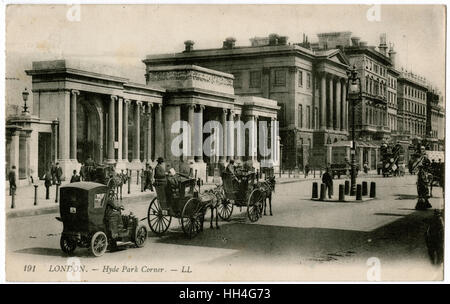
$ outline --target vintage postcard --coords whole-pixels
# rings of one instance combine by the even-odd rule
[[[442,281],[444,272],[444,232],[446,5],[334,5],[290,4],[281,5],[45,4],[8,4],[5,10],[6,47],[5,74],[5,264],[7,282],[108,282],[357,281]]]

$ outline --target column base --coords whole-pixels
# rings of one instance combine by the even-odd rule
[[[126,170],[128,168],[128,164],[129,164],[128,160],[118,160],[116,164],[116,172],[120,173],[122,170]]]
[[[106,162],[108,164],[115,164],[116,162],[116,160],[114,159],[107,159]]]
[[[138,159],[134,159],[128,164],[128,168],[134,170],[140,169],[144,169],[145,168],[145,164]]]

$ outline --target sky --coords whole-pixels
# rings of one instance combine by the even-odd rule
[[[236,46],[250,45],[249,39],[256,36],[266,36],[272,33],[288,36],[291,43],[301,42],[304,32],[311,42],[317,41],[317,32],[350,31],[370,45],[378,45],[380,33],[386,33],[388,43],[392,42],[397,53],[397,68],[403,67],[425,77],[443,92],[445,87],[445,7],[441,5],[380,5],[376,7],[368,5],[191,5],[83,5],[74,7],[67,5],[9,5],[6,9],[6,84],[7,103],[21,100],[20,93],[25,85],[31,89],[31,80],[23,71],[29,69],[33,60],[47,60],[72,58],[103,63],[114,67],[118,74],[144,84],[145,65],[141,62],[147,54],[174,53],[184,50],[184,40],[194,40],[196,49],[221,47],[224,39],[231,36],[237,39]]]

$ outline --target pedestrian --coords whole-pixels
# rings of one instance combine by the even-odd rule
[[[49,198],[50,188],[52,184],[52,178],[51,169],[48,169],[44,176],[44,185],[46,189],[46,200],[50,199]]]
[[[61,181],[62,177],[63,174],[62,169],[59,165],[59,163],[56,163],[56,181],[58,185],[61,185]]]
[[[305,166],[304,170],[305,174],[305,178],[307,178],[310,170],[310,168],[308,162]]]
[[[151,190],[149,191],[154,191],[152,183],[153,174],[153,170],[151,166],[147,162],[144,176],[145,178],[145,182],[144,191],[147,189]]]
[[[51,164],[51,169],[50,169],[51,171],[52,183],[54,186],[56,183],[56,173],[57,169],[53,161]]]
[[[17,187],[16,184],[16,175],[15,170],[16,172],[16,166],[13,165],[8,175],[8,177],[10,188],[10,195],[12,195],[13,191],[14,193]]]
[[[330,175],[330,170],[328,166],[322,176],[322,181],[325,185],[328,192],[328,196],[330,200],[331,199],[333,194],[333,178],[331,174]]]
[[[425,169],[424,165],[419,165],[418,177],[417,181],[417,185],[418,199],[417,203],[415,207],[416,210],[424,210],[432,207],[428,200],[429,196],[429,181],[428,174]]]
[[[81,176],[77,175],[77,171],[75,170],[73,170],[73,174],[71,178],[70,183],[79,182],[80,182],[80,177]]]

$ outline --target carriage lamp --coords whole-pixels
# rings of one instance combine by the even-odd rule
[[[24,104],[22,113],[27,114],[25,113],[29,113],[27,103],[28,98],[29,94],[29,91],[28,93],[27,89],[26,87],[22,93],[22,95],[24,102]]]
[[[356,195],[356,161],[355,156],[356,152],[355,133],[355,107],[357,102],[361,100],[361,80],[358,76],[355,65],[351,70],[347,72],[348,79],[347,86],[347,99],[351,101],[352,115],[352,132],[351,161],[351,180],[350,195]]]

